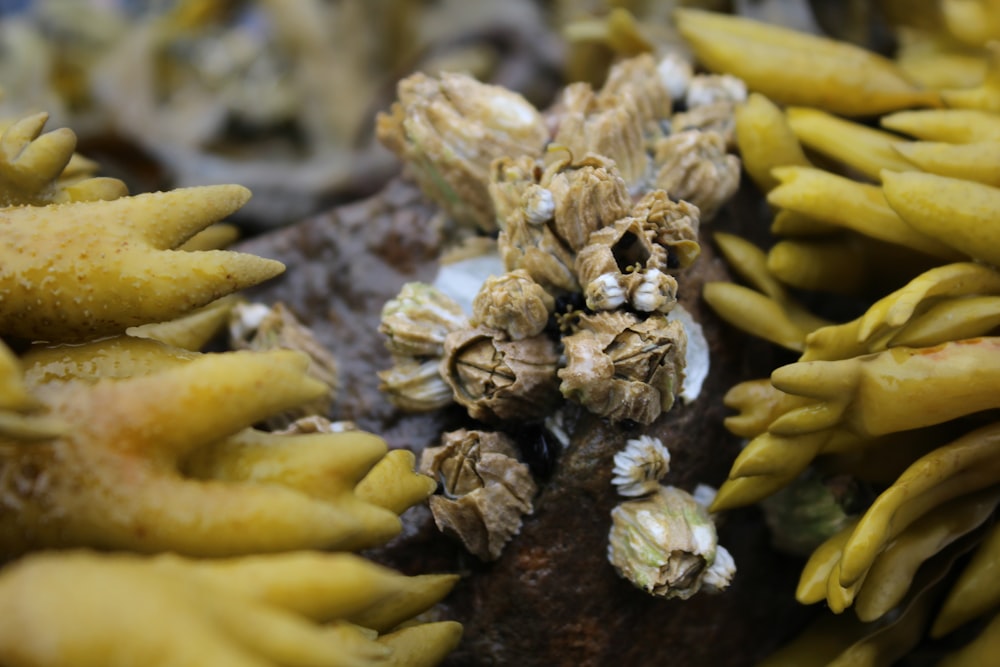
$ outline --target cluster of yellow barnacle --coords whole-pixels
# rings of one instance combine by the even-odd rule
[[[282,272],[282,264],[247,254],[209,248],[220,233],[200,231],[238,209],[250,196],[246,189],[228,184],[129,197],[120,181],[92,177],[94,165],[74,154],[75,138],[67,129],[41,135],[44,115],[9,123],[0,140],[0,553],[7,565],[0,573],[0,661],[5,665],[303,665],[435,665],[457,642],[461,627],[452,622],[399,625],[436,603],[454,584],[452,575],[403,576],[346,552],[381,543],[400,530],[399,513],[432,493],[434,481],[413,471],[412,453],[387,450],[383,440],[363,432],[283,434],[255,430],[252,425],[325,394],[329,387],[306,376],[307,356],[288,350],[199,353],[221,309],[217,299]]]
[[[796,593],[802,603],[824,602],[838,614],[853,606],[855,614],[824,619],[767,661],[767,665],[888,664],[910,650],[928,629],[934,638],[1000,608],[1000,583],[988,573],[1000,563],[1000,531],[989,527],[1000,499],[999,425],[989,411],[1000,406],[996,391],[1000,368],[1000,216],[1000,56],[1000,5],[986,1],[917,3],[943,17],[934,33],[907,32],[907,47],[897,63],[854,46],[741,19],[693,11],[679,12],[678,25],[703,65],[744,78],[752,95],[736,112],[737,140],[745,168],[776,211],[772,231],[781,238],[766,253],[743,239],[719,233],[715,239],[736,273],[751,285],[707,284],[703,296],[725,320],[800,355],[798,362],[775,369],[770,378],[740,383],[729,392],[725,402],[739,413],[726,420],[730,431],[749,439],[713,503],[716,511],[753,503],[803,483],[807,470],[815,477],[847,474],[872,486],[877,496],[868,507],[836,524],[815,544]],[[796,289],[847,295],[869,307],[852,322],[830,322],[812,313],[793,297]],[[946,659],[948,665],[989,664],[984,652],[1000,638],[1000,620],[994,620],[971,642]],[[950,591],[940,587],[944,576],[961,555],[974,552]],[[880,115],[881,130],[843,117]]]

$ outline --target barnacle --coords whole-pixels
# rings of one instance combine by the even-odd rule
[[[558,398],[556,371],[558,356],[554,343],[547,336],[539,335],[519,340],[509,340],[505,332],[482,327],[454,331],[446,337],[440,374],[451,387],[456,401],[465,407],[473,418],[486,421],[542,418],[550,412]]]
[[[322,383],[327,389],[326,393],[313,402],[302,404],[295,409],[270,418],[267,423],[272,429],[281,429],[297,419],[314,415],[325,415],[335,401],[339,387],[338,366],[336,359],[296,317],[280,302],[269,307],[262,304],[236,305],[230,319],[230,342],[234,349],[266,350],[285,349],[303,352],[309,357],[308,375]]]
[[[654,146],[654,181],[657,187],[663,189],[674,199],[689,201],[700,209],[702,220],[710,221],[718,210],[736,191],[739,185],[740,167],[739,159],[726,153],[725,139],[715,131],[684,130],[657,140]]]
[[[420,470],[440,481],[444,494],[430,497],[430,508],[440,529],[459,538],[469,551],[483,560],[495,560],[499,557],[505,544],[520,531],[523,516],[533,511],[533,498],[537,490],[528,467],[517,459],[517,449],[512,439],[502,433],[462,430],[442,434],[442,445],[425,449],[422,456]]]
[[[557,372],[561,382],[559,388],[563,395],[581,404],[591,411],[615,421],[630,420],[645,424],[651,423],[663,412],[670,409],[683,383],[686,339],[683,326],[660,315],[653,315],[641,321],[633,315],[621,312],[608,312],[580,318],[576,331],[563,339],[567,364]]]
[[[499,157],[538,154],[549,136],[541,114],[520,95],[500,87],[483,84],[466,75],[444,73],[439,80],[417,73],[401,81],[398,86],[399,102],[395,103],[390,113],[378,116],[378,134],[381,141],[412,167],[425,192],[447,211],[456,222],[492,231],[496,225],[487,187],[490,162]]]
[[[612,481],[621,496],[640,496],[647,495],[657,490],[660,481],[669,470],[670,454],[659,439],[644,435],[638,438],[628,440],[625,448],[615,455]]]
[[[488,278],[483,284],[473,303],[473,316],[471,322],[474,326],[483,326],[503,331],[513,340],[519,340],[541,334],[555,308],[555,300],[523,270],[516,270],[497,277]]]
[[[612,525],[609,535],[608,559],[619,573],[638,587],[653,595],[686,600],[701,590],[720,591],[727,586],[735,571],[734,562],[726,549],[718,544],[715,526],[706,508],[696,501],[689,493],[671,486],[661,486],[649,497],[622,502],[612,510]]]

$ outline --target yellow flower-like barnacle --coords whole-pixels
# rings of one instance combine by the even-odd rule
[[[75,153],[76,135],[66,127],[41,134],[48,117],[47,113],[39,113],[7,123],[0,121],[0,207],[23,205],[37,206],[45,204],[116,199],[127,194],[126,186],[117,179],[92,177],[94,165]]]

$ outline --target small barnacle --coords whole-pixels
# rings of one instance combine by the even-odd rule
[[[532,279],[526,271],[520,269],[502,275],[488,278],[480,290],[473,303],[472,325],[502,330],[513,340],[519,340],[540,334],[545,328],[555,308],[555,299]]]
[[[381,381],[379,388],[393,405],[407,412],[425,412],[444,407],[455,401],[450,387],[440,375],[440,360],[436,358],[422,361],[409,357],[397,357],[393,367],[378,372],[378,376]]]
[[[644,118],[631,94],[625,93],[621,95],[595,94],[587,83],[574,83],[565,89],[557,117],[558,129],[553,140],[557,145],[564,146],[574,155],[594,154],[603,156],[613,161],[625,181],[632,186],[637,185],[646,173],[649,164],[644,135]]]
[[[493,160],[505,156],[538,155],[549,138],[549,132],[541,115],[523,96],[500,87],[481,83],[464,74],[443,73],[438,80],[418,72],[398,84],[399,102],[394,104],[389,114],[381,114],[377,121],[377,133],[380,140],[410,166],[424,193],[434,199],[457,223],[475,226],[486,231],[495,231],[496,223],[488,189],[490,166]]]
[[[654,185],[665,190],[672,199],[689,201],[699,207],[702,221],[711,220],[720,206],[734,194],[739,185],[740,163],[737,157],[727,154],[723,137],[716,132],[688,130],[659,139],[655,145],[654,161],[657,171]]]
[[[379,331],[387,337],[385,345],[392,355],[417,357],[440,357],[443,352],[443,343],[447,334],[467,325],[467,318],[459,304],[436,288],[425,283],[411,282],[405,284],[396,298],[386,302],[382,310]]]
[[[654,242],[667,249],[666,270],[684,269],[691,265],[700,254],[700,245],[697,240],[701,213],[696,206],[684,201],[675,202],[670,199],[665,191],[657,189],[648,193],[637,202],[631,212],[631,216],[644,219],[643,226]]]
[[[588,307],[593,310],[614,310],[627,301],[634,309],[646,312],[668,312],[676,302],[677,283],[673,277],[663,272],[668,269],[668,249],[654,242],[644,226],[644,220],[636,217],[626,217],[592,234],[588,243],[577,255],[575,267]]]
[[[512,439],[501,433],[462,429],[443,434],[441,446],[425,448],[421,458],[420,471],[438,480],[444,495],[431,496],[429,504],[438,528],[459,538],[469,551],[483,560],[497,560],[506,543],[520,531],[523,516],[533,511],[532,500],[537,490],[528,466],[517,460],[517,449]]]
[[[643,320],[627,312],[608,311],[578,317],[578,331],[563,338],[566,365],[557,372],[561,382],[559,389],[564,396],[581,404],[591,412],[615,421],[630,420],[647,425],[673,406],[675,395],[680,392],[683,382],[686,345],[686,336],[682,325],[657,313]]]
[[[608,558],[618,573],[636,586],[653,595],[671,598],[687,599],[703,589],[712,592],[725,589],[736,570],[731,555],[719,546],[715,526],[706,508],[697,502],[689,493],[672,486],[661,486],[649,497],[622,502],[611,511],[612,527],[609,534]]]
[[[559,399],[557,372],[558,354],[554,343],[543,334],[515,341],[510,340],[503,331],[482,327],[454,331],[445,339],[444,356],[440,365],[440,374],[451,388],[456,401],[465,407],[472,418],[482,421],[540,419],[550,412]]]
[[[656,492],[660,486],[659,482],[669,470],[670,460],[669,452],[659,439],[647,435],[643,435],[638,438],[628,440],[625,447],[615,455],[612,481],[621,495],[632,497],[643,496]]]
[[[309,358],[307,375],[323,383],[329,390],[322,397],[270,418],[266,423],[273,428],[284,428],[297,419],[317,415],[326,415],[335,400],[339,387],[339,374],[337,361],[331,352],[318,341],[310,329],[300,322],[290,310],[280,302],[269,307],[262,304],[237,304],[230,313],[230,343],[236,349],[247,349],[259,351],[282,349],[304,352]]]
[[[591,233],[628,213],[631,204],[626,185],[611,162],[598,156],[589,155],[575,162],[568,156],[552,161],[541,173],[533,159],[524,157],[517,159],[505,158],[494,163],[490,191],[501,231],[498,241],[501,256],[508,271],[523,269],[542,287],[553,293],[578,291],[579,287],[573,268],[576,253],[585,245]]]

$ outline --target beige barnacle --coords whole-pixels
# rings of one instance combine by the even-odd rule
[[[586,155],[575,162],[568,152],[553,160],[543,171],[531,158],[500,159],[493,166],[490,190],[501,230],[497,243],[505,266],[509,271],[523,269],[544,288],[553,293],[579,291],[579,286],[573,268],[576,254],[585,244],[592,232],[627,214],[631,204],[626,185],[611,162],[600,156]]]
[[[702,221],[711,221],[718,209],[737,191],[740,174],[740,163],[737,157],[727,154],[724,138],[716,132],[710,131],[687,130],[659,139],[655,144],[654,162],[656,171],[654,186],[666,191],[672,199],[689,201],[700,209]]]
[[[483,327],[454,331],[445,339],[444,356],[440,365],[440,374],[452,389],[455,401],[464,406],[472,418],[488,422],[500,420],[531,420],[544,418],[557,404],[559,398],[557,370],[558,353],[554,342],[543,334],[515,341],[509,339],[504,331]]]
[[[415,357],[442,357],[444,340],[448,333],[467,326],[468,320],[460,305],[438,289],[426,283],[411,282],[404,285],[397,297],[385,303],[382,310],[379,332],[386,336],[385,346],[392,355]]]
[[[504,331],[511,340],[520,340],[541,334],[555,309],[555,299],[532,279],[526,271],[520,269],[496,277],[492,276],[486,280],[473,302],[472,324]]]
[[[686,110],[672,115],[670,124],[672,132],[676,133],[688,130],[714,131],[721,135],[728,149],[735,149],[735,107],[747,99],[747,89],[745,83],[739,78],[728,75],[698,75],[691,79],[685,93]]]
[[[421,456],[420,471],[438,480],[442,494],[429,497],[429,504],[438,528],[444,532],[456,536],[470,552],[483,560],[494,560],[499,557],[505,544],[520,531],[523,516],[534,511],[532,502],[537,489],[527,466],[517,460],[517,448],[512,439],[501,433],[462,429],[443,434],[441,446],[426,448]]]
[[[285,349],[303,352],[309,357],[308,376],[317,380],[327,387],[327,393],[317,399],[270,418],[266,423],[273,429],[283,428],[300,418],[318,415],[326,415],[336,399],[339,388],[339,370],[337,361],[332,352],[319,341],[308,327],[298,320],[286,306],[280,302],[269,306],[262,304],[236,304],[230,315],[230,344],[236,349],[247,349],[261,351]]]
[[[599,96],[585,83],[569,84],[564,91],[557,117],[558,129],[554,138],[555,143],[565,147],[575,155],[594,154],[604,156],[614,161],[624,179],[631,184],[639,182],[647,170],[649,159],[645,146],[642,116],[631,94]]]
[[[673,104],[673,100],[680,97],[673,95],[669,87],[671,80],[662,76],[657,62],[651,54],[643,54],[624,60],[612,66],[600,91],[601,98],[630,97],[638,110],[646,132],[659,130],[659,122],[669,117]]]
[[[644,424],[650,423],[673,406],[675,395],[682,390],[687,339],[682,325],[656,313],[643,320],[630,313],[619,311],[608,311],[591,315],[582,315],[577,320],[577,331],[562,338],[566,365],[557,372],[561,382],[559,388],[563,396],[582,405],[591,412],[614,421],[630,420]]]
[[[668,269],[668,249],[653,241],[645,226],[642,218],[626,217],[592,234],[588,243],[577,255],[575,268],[588,308],[598,311],[614,310],[626,304],[641,312],[668,312],[676,303],[677,282],[674,277],[664,272]]]
[[[715,526],[706,508],[685,491],[671,486],[660,486],[653,494],[640,499],[625,501],[611,511],[612,525],[609,535],[608,558],[618,573],[636,586],[653,595],[668,598],[688,599],[701,590],[713,592],[725,589],[736,570],[730,554],[719,545]]]
[[[640,199],[632,209],[631,215],[644,220],[643,226],[652,241],[667,249],[666,270],[686,269],[698,258],[701,249],[697,239],[701,215],[697,206],[685,201],[673,202],[664,190],[653,190]]]
[[[397,357],[392,367],[378,372],[380,383],[379,388],[393,405],[407,412],[425,412],[448,406],[455,401],[449,384],[445,382],[440,373],[440,358],[418,359],[411,357]]]
[[[424,193],[431,197],[458,223],[475,226],[486,231],[495,231],[496,224],[488,190],[490,166],[493,160],[505,156],[538,155],[550,137],[542,115],[519,94],[500,87],[481,83],[466,75],[446,72],[436,79],[417,72],[398,84],[398,100],[388,114],[380,114],[377,123],[378,138],[411,168]]]
[[[638,438],[628,440],[625,447],[614,456],[614,464],[612,482],[616,487],[620,495],[631,497],[645,496],[656,492],[660,486],[660,481],[669,470],[670,460],[670,453],[658,438],[643,435]]]

